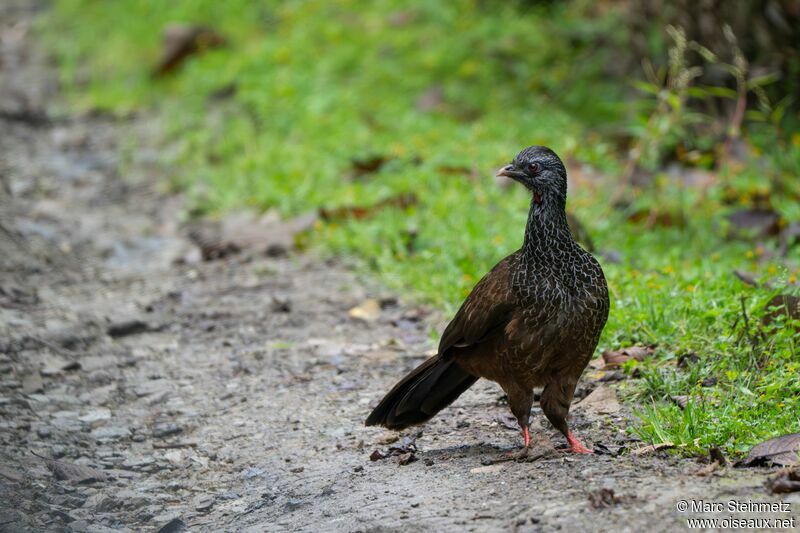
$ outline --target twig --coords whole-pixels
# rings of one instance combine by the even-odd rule
[[[153,448],[158,449],[171,449],[189,447],[195,448],[199,444],[194,441],[180,441],[182,442],[166,443],[153,443]]]

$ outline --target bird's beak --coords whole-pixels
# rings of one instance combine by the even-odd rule
[[[522,172],[517,170],[516,171],[514,165],[508,165],[498,170],[496,174],[497,177],[507,177],[518,181],[526,175]]]

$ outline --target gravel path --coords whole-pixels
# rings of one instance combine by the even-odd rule
[[[37,48],[31,26],[37,7],[27,2],[0,5],[0,416],[0,531],[251,531],[506,530],[530,531],[615,529],[621,531],[686,529],[686,517],[703,515],[675,511],[678,500],[774,500],[763,488],[767,469],[710,469],[698,460],[676,459],[663,452],[635,457],[626,451],[643,446],[624,432],[631,417],[596,371],[588,372],[578,396],[591,398],[575,405],[573,425],[579,434],[609,453],[575,457],[551,448],[563,443],[537,410],[533,428],[541,437],[540,458],[523,462],[497,461],[521,442],[497,386],[481,382],[425,427],[402,436],[361,425],[370,408],[402,373],[419,363],[434,346],[428,333],[447,317],[397,298],[338,263],[276,247],[270,257],[249,249],[204,261],[193,229],[180,222],[184,199],[164,193],[158,117],[144,114],[124,119],[70,112],[59,98],[55,72]],[[371,300],[378,305],[363,318],[353,317],[348,311]]]

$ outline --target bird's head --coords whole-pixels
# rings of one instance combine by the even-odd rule
[[[562,161],[551,149],[543,146],[531,146],[521,151],[510,164],[498,170],[496,176],[505,176],[521,183],[532,193],[534,204],[545,207],[558,208],[564,209],[566,204],[567,184],[567,177],[566,170]]]

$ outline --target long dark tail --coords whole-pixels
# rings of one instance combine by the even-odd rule
[[[438,355],[429,359],[412,371],[391,389],[372,412],[364,423],[368,426],[379,425],[392,429],[400,429],[425,422],[451,403],[479,379],[466,372],[453,359],[444,359]]]

